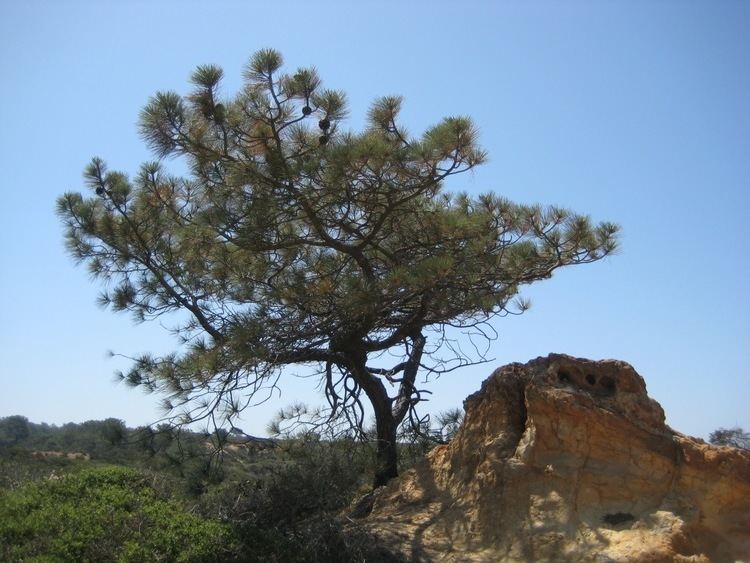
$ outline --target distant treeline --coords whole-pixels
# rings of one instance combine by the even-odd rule
[[[115,418],[110,418],[100,421],[92,420],[80,423],[67,423],[61,426],[30,422],[26,417],[19,415],[0,418],[0,446],[19,446],[29,449],[45,450],[76,451],[91,453],[118,445],[126,441],[128,437],[133,436],[134,430],[128,429],[123,421]]]
[[[145,426],[129,429],[121,419],[109,418],[102,420],[91,420],[80,423],[67,423],[60,426],[43,423],[35,423],[20,415],[0,418],[0,447],[19,447],[32,450],[45,451],[80,452],[95,457],[110,458],[114,449],[120,450],[127,447],[153,454],[165,450],[178,437],[189,442],[205,439],[205,435],[176,429],[165,424],[154,427]]]
[[[207,447],[208,437],[204,434],[178,429],[165,424],[153,427],[128,428],[122,420],[111,418],[74,423],[67,423],[60,426],[30,422],[25,416],[15,415],[0,419],[0,456],[8,461],[11,452],[25,452],[38,457],[53,457],[60,454],[61,458],[83,457],[94,462],[119,464],[168,472],[185,479],[195,493],[200,493],[211,473],[211,448]]]

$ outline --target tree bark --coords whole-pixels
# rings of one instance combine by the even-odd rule
[[[398,475],[397,421],[392,411],[392,402],[382,381],[369,372],[366,366],[366,353],[361,353],[357,359],[351,366],[353,375],[367,396],[373,408],[376,422],[376,464],[373,484],[374,488],[382,486]]]
[[[380,412],[375,408],[377,444],[376,455],[376,465],[373,486],[373,488],[377,488],[386,484],[392,479],[398,475],[397,426],[395,420],[390,411],[390,407],[384,412]]]
[[[346,366],[354,377],[369,399],[375,415],[376,427],[376,463],[373,488],[381,487],[398,475],[398,453],[397,430],[409,410],[414,389],[414,384],[419,367],[426,339],[418,332],[411,336],[412,344],[407,361],[397,367],[403,367],[403,374],[398,394],[391,399],[382,379],[373,374],[366,366],[367,355],[366,348],[358,343],[348,340],[340,344],[340,349],[345,350]]]

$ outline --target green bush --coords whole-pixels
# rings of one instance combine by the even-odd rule
[[[231,532],[224,524],[189,514],[176,502],[160,498],[147,475],[119,466],[85,470],[25,486],[15,491],[0,492],[0,560],[9,561],[200,561],[224,560],[231,548]]]

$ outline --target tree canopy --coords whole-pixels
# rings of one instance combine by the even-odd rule
[[[733,428],[720,428],[711,433],[709,437],[709,443],[716,445],[720,445],[731,446],[743,449],[750,450],[750,433],[746,432],[741,427],[735,427]]]
[[[0,418],[0,446],[10,446],[14,445],[28,437],[30,431],[29,426],[29,422],[26,417],[19,415],[14,415],[8,417]]]
[[[396,474],[396,429],[405,420],[415,420],[414,407],[424,398],[416,383],[417,373],[446,372],[474,360],[450,337],[450,330],[482,330],[492,318],[524,310],[527,303],[517,299],[521,286],[550,277],[558,267],[597,261],[616,249],[618,228],[557,207],[518,205],[492,193],[475,196],[445,191],[445,181],[486,162],[469,117],[446,117],[419,136],[411,136],[399,121],[402,98],[390,95],[374,100],[362,132],[344,129],[347,107],[344,93],[324,88],[314,67],[285,74],[280,53],[266,48],[253,55],[244,71],[244,86],[231,98],[221,94],[222,69],[211,65],[198,66],[192,76],[193,91],[187,96],[158,91],[140,113],[140,133],[159,160],[143,164],[134,178],[108,168],[96,157],[84,171],[90,194],[66,193],[58,201],[58,212],[64,223],[68,251],[105,285],[99,301],[117,311],[131,311],[140,322],[180,310],[188,319],[175,328],[184,345],[167,357],[139,356],[124,376],[125,381],[167,394],[165,404],[186,422],[232,418],[275,384],[285,365],[306,364],[318,370],[329,406],[329,417],[363,428],[363,397],[371,403],[376,418],[379,467],[376,485]],[[170,175],[163,166],[164,157],[183,157],[190,168],[186,177]]]

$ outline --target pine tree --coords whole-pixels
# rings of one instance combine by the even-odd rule
[[[480,328],[496,317],[525,310],[526,304],[517,298],[521,286],[550,277],[558,267],[597,261],[616,249],[617,225],[593,222],[562,208],[518,205],[492,193],[474,197],[445,191],[446,179],[469,171],[486,161],[470,118],[447,117],[415,139],[399,123],[400,97],[383,97],[372,103],[365,130],[355,133],[342,128],[347,109],[344,93],[324,88],[314,67],[284,74],[281,54],[271,49],[257,52],[246,67],[242,91],[230,98],[220,95],[221,68],[200,65],[191,77],[195,89],[187,96],[158,91],[140,113],[140,133],[159,160],[143,164],[135,178],[108,169],[102,160],[94,157],[84,174],[92,194],[66,193],[57,200],[70,254],[106,285],[100,302],[116,311],[131,311],[140,322],[180,310],[189,318],[177,328],[185,345],[167,357],[139,356],[124,377],[129,383],[166,393],[165,406],[185,423],[203,419],[229,420],[275,383],[285,366],[293,364],[316,367],[329,404],[328,415],[363,429],[363,398],[371,404],[376,420],[377,460],[376,487],[397,474],[397,427],[416,417],[414,408],[424,397],[416,382],[418,373],[449,371],[470,361],[451,338],[449,330]],[[167,156],[184,157],[190,169],[186,178],[168,174],[160,161]]]
[[[718,445],[731,446],[743,449],[750,450],[750,433],[746,432],[741,427],[735,427],[733,428],[720,428],[711,433],[709,437],[709,441],[711,444]]]

